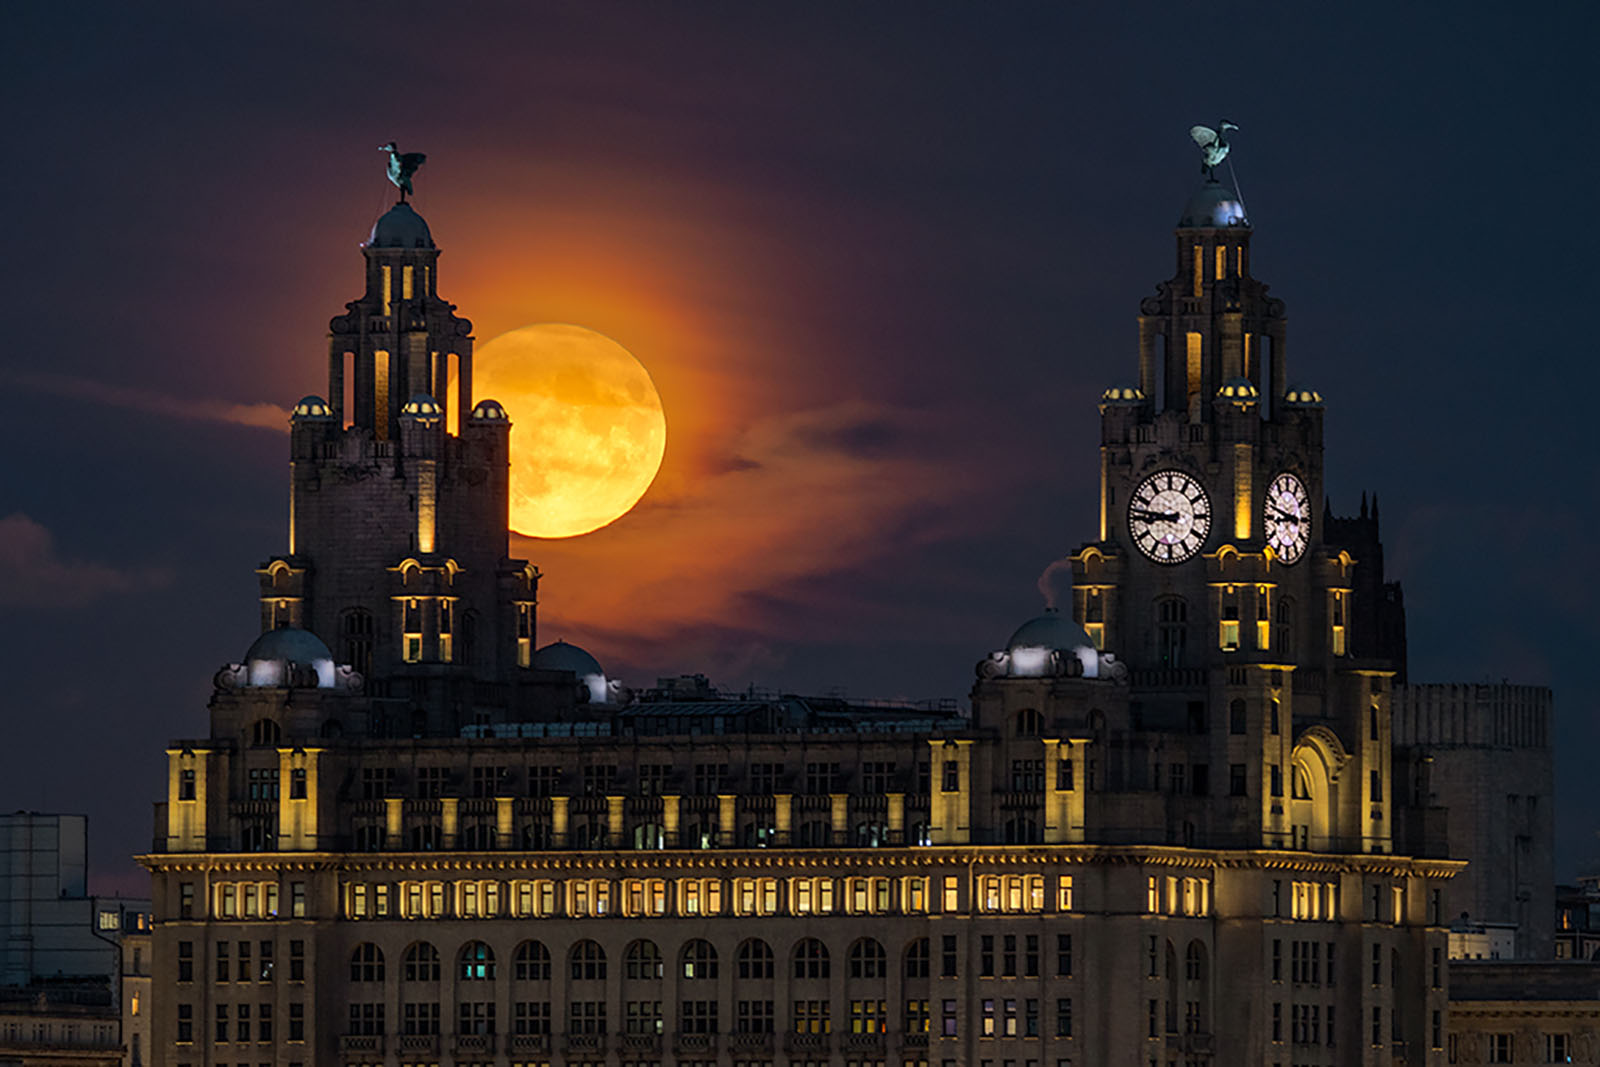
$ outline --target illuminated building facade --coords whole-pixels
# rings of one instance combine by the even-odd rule
[[[979,662],[970,709],[854,706],[795,698],[726,698],[691,678],[636,696],[609,680],[589,653],[562,642],[533,650],[534,570],[506,552],[506,412],[471,395],[469,329],[436,299],[432,236],[408,205],[384,215],[367,246],[368,295],[333,323],[332,402],[308,396],[294,412],[291,551],[262,567],[263,636],[218,676],[207,737],[173,741],[150,867],[155,901],[153,1054],[163,1064],[830,1065],[1443,1064],[1449,882],[1462,865],[1446,857],[1444,813],[1394,789],[1392,699],[1405,659],[1399,587],[1384,581],[1376,509],[1342,520],[1322,509],[1322,400],[1286,378],[1284,308],[1251,273],[1251,227],[1237,198],[1209,182],[1190,201],[1176,231],[1177,270],[1140,309],[1138,384],[1104,394],[1099,536],[1075,553],[1071,612],[1044,612]],[[435,395],[457,356],[456,431]]]

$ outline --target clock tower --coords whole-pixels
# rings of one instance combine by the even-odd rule
[[[1323,404],[1320,394],[1288,379],[1286,307],[1252,271],[1252,224],[1237,192],[1208,176],[1184,207],[1175,230],[1175,272],[1140,304],[1137,385],[1110,388],[1102,396],[1099,535],[1073,555],[1075,617],[1098,648],[1112,652],[1130,669],[1133,730],[1182,730],[1217,764],[1254,766],[1260,773],[1259,843],[1274,845],[1314,837],[1356,838],[1361,851],[1389,851],[1392,840],[1382,783],[1389,776],[1388,692],[1404,673],[1403,612],[1398,584],[1384,582],[1376,502],[1352,519],[1337,519],[1316,503],[1324,499]],[[1341,766],[1325,770],[1342,779],[1343,815],[1320,829],[1296,819],[1291,799],[1314,770],[1296,763],[1295,737],[1318,725],[1339,739]]]

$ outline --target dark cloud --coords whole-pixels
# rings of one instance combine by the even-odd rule
[[[26,515],[18,513],[0,519],[0,607],[21,607],[51,610],[71,609],[105,597],[159,588],[172,582],[172,571],[159,568],[126,568],[65,558],[58,550],[50,531]]]

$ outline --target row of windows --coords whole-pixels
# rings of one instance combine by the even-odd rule
[[[1040,977],[1044,943],[1040,935],[983,935],[979,942],[978,967],[979,977]],[[852,941],[846,952],[846,975],[853,979],[883,979],[890,975],[890,956],[881,942],[869,936]],[[770,944],[758,937],[741,941],[734,953],[733,973],[739,980],[771,980],[777,975],[777,958]],[[516,981],[549,982],[556,977],[551,951],[539,940],[524,940],[512,951],[510,976]],[[703,939],[691,939],[676,953],[675,976],[690,981],[717,979],[721,961],[715,946]],[[582,939],[568,950],[562,979],[574,981],[604,980],[609,970],[606,950],[592,939]],[[657,981],[666,976],[666,958],[654,940],[638,939],[629,943],[623,954],[624,977],[633,981]],[[500,975],[497,954],[487,942],[471,941],[455,956],[454,975],[459,982],[495,981]],[[788,974],[796,979],[821,979],[831,977],[831,955],[826,945],[813,937],[798,940],[789,953]],[[406,983],[439,981],[443,972],[441,954],[430,942],[419,941],[406,948],[399,977]],[[388,977],[385,955],[378,945],[363,942],[350,955],[349,976],[352,984],[383,983]],[[930,938],[915,938],[900,953],[900,973],[909,980],[932,977],[934,960]],[[1054,940],[1053,975],[1072,977],[1072,935],[1056,934]],[[957,976],[958,938],[954,935],[944,935],[941,942],[941,977]],[[217,980],[228,981],[228,942],[217,942]],[[189,980],[193,972],[180,969],[180,980]],[[239,942],[241,955],[248,955],[248,942]],[[262,942],[262,953],[269,955],[268,942]],[[241,963],[240,980],[245,980],[246,969]]]
[[[213,1039],[218,1042],[239,1041],[258,1041],[269,1042],[274,1040],[273,1004],[264,1002],[255,1006],[254,1016],[250,1004],[216,1004],[215,1009]],[[192,1044],[196,1038],[196,1018],[193,1004],[179,1002],[176,1006],[175,1040],[179,1044]],[[285,1038],[292,1043],[305,1041],[305,1015],[303,1003],[289,1003],[287,1007]]]
[[[233,943],[221,939],[215,943],[213,956],[214,978],[217,983],[242,982],[272,982],[276,976],[274,942],[266,939],[255,942],[243,939]],[[194,982],[196,959],[194,941],[183,940],[177,943],[176,978],[178,982]],[[289,982],[305,981],[306,960],[304,940],[290,940],[287,961]]]
[[[865,794],[885,794],[909,783],[900,782],[896,761],[876,760],[858,764],[859,789],[845,790],[849,780],[840,761],[811,761],[804,764],[803,774],[791,780],[786,763],[765,761],[748,764],[749,793],[768,796],[783,793],[823,796],[849,791]],[[695,763],[686,775],[670,763],[640,763],[627,793],[640,796],[693,795],[711,796],[728,793],[738,780],[728,763]],[[582,796],[616,795],[623,768],[616,764],[585,764],[575,771],[560,765],[526,765],[524,795],[537,798],[561,795],[566,782]],[[470,768],[463,794],[476,799],[513,795],[511,765],[478,765]],[[414,796],[425,799],[454,795],[451,767],[418,767],[414,773]],[[368,767],[361,769],[360,799],[384,799],[397,795],[398,769],[393,767]],[[929,763],[916,763],[914,791],[926,795],[930,790]]]
[[[1211,914],[1212,902],[1212,884],[1209,878],[1189,876],[1148,876],[1147,881],[1147,894],[1146,911],[1152,914],[1195,916],[1206,916]]]
[[[623,1002],[621,1020],[610,1019],[606,1000],[573,1000],[567,1004],[566,1033],[570,1035],[602,1035],[616,1022],[627,1035],[662,1035],[667,1028],[661,1000],[630,1000]],[[1044,1037],[1040,998],[988,999],[982,999],[973,1014],[978,1036],[986,1038]],[[888,1001],[881,999],[850,999],[839,1019],[850,1034],[886,1034],[891,1027]],[[773,1034],[779,1029],[777,1006],[773,1000],[737,999],[730,1032],[741,1034]],[[799,1034],[830,1034],[834,1032],[833,1003],[825,999],[792,1000],[787,1031]],[[677,1030],[678,1034],[715,1034],[723,1030],[719,1001],[697,999],[678,1001]],[[550,1001],[514,1001],[510,1032],[520,1036],[553,1034],[553,1013]],[[496,1034],[499,1023],[495,1001],[466,1001],[456,1004],[456,1035]],[[441,1032],[441,1005],[435,1001],[403,1003],[402,1036],[438,1036]],[[385,1004],[374,1002],[349,1005],[347,1034],[361,1036],[386,1034]],[[934,1034],[932,1002],[924,999],[904,1000],[900,1016],[901,1034]],[[246,1013],[235,1017],[231,1031],[227,1005],[218,1005],[215,1040],[220,1043],[252,1040],[247,1004],[237,1007]],[[1073,1037],[1072,998],[1055,999],[1052,1033],[1058,1037]],[[957,1000],[942,1000],[937,1035],[948,1038],[960,1036]],[[255,1030],[255,1040],[271,1041],[270,1019]]]
[[[963,878],[947,874],[937,884],[931,876],[853,877],[812,876],[783,878],[571,879],[424,881],[389,883],[350,882],[343,889],[343,914],[350,919],[520,918],[683,915],[868,914],[923,914],[931,911],[936,886],[943,912],[961,911]],[[1065,912],[1073,909],[1073,875],[979,875],[976,880],[976,909],[986,913],[1044,913],[1048,908],[1047,885],[1052,886],[1055,911]],[[222,918],[258,918],[257,912],[218,911]],[[270,884],[272,909],[258,917],[276,916],[276,884]]]

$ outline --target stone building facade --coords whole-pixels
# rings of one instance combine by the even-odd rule
[[[1456,961],[1449,964],[1451,996],[1447,1059],[1451,1064],[1600,1064],[1600,963],[1573,960],[1545,961],[1504,962]]]
[[[1236,195],[1210,181],[1187,204],[1176,231],[1176,271],[1140,309],[1137,383],[1104,394],[1099,531],[1073,555],[1073,604],[1030,620],[979,662],[969,709],[861,706],[792,697],[728,698],[697,684],[628,693],[585,651],[559,642],[534,650],[537,570],[506,552],[507,412],[471,391],[469,327],[438,299],[432,233],[407,204],[380,218],[366,247],[367,292],[332,324],[331,401],[309,396],[295,408],[290,551],[261,566],[263,636],[218,676],[205,736],[173,741],[149,867],[156,907],[151,1055],[157,1064],[757,1065],[1390,1064],[1443,1064],[1451,859],[1442,809],[1395,784],[1392,699],[1404,666],[1404,604],[1383,572],[1376,509],[1342,520],[1323,507],[1322,397],[1287,378],[1285,309],[1251,269],[1252,227]],[[451,355],[460,363],[456,433],[437,394]]]

